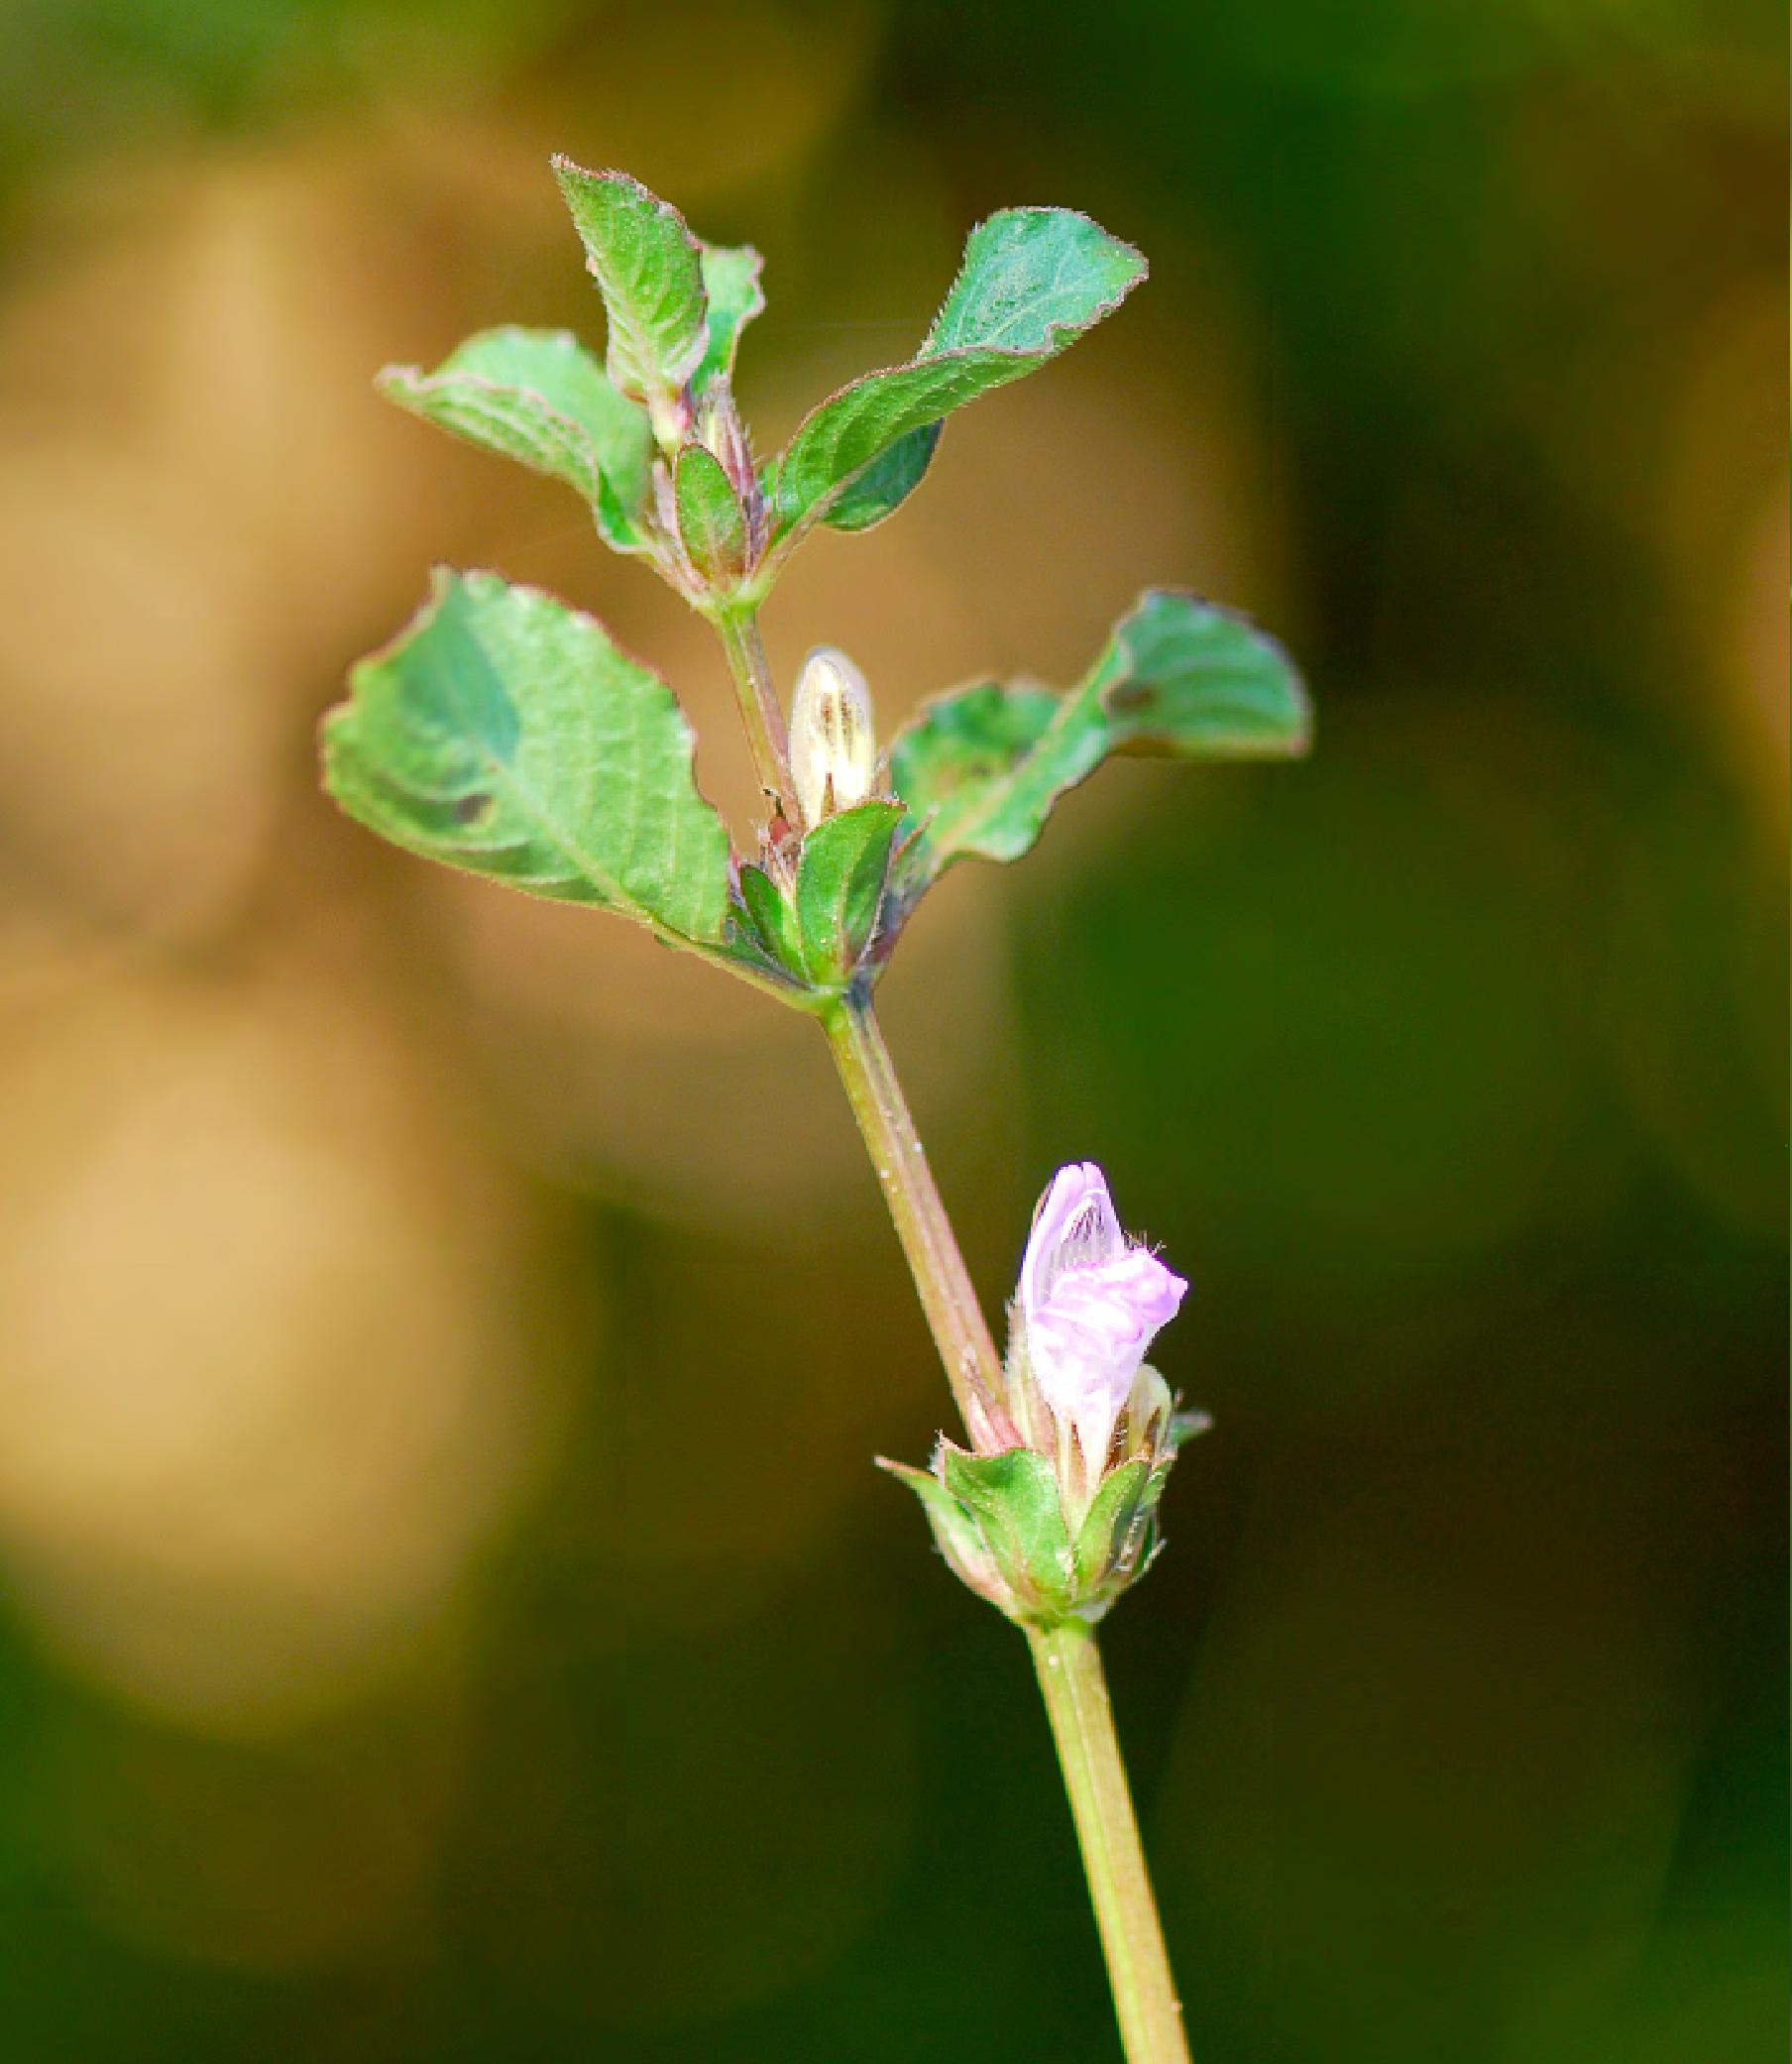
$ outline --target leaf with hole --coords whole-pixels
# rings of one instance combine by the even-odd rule
[[[1307,748],[1311,729],[1305,692],[1284,648],[1246,618],[1180,591],[1150,590],[1117,626],[1096,664],[1078,687],[1063,695],[1028,684],[975,683],[928,703],[890,746],[891,783],[907,806],[914,835],[903,846],[892,893],[904,908],[945,868],[967,855],[1011,862],[1032,848],[1057,800],[1114,751],[1147,752],[1186,759],[1296,756]]]
[[[692,733],[667,684],[616,644],[599,623],[532,589],[512,586],[494,574],[438,571],[428,602],[397,639],[353,669],[350,699],[329,714],[322,729],[326,786],[348,813],[403,849],[540,895],[613,909],[646,924],[668,944],[721,948],[728,909],[728,839],[721,818],[694,785]]]

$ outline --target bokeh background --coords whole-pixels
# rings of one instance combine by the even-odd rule
[[[884,719],[985,667],[1073,680],[1142,583],[1184,583],[1258,611],[1301,655],[1321,712],[1317,754],[1295,769],[1112,769],[1064,806],[1026,868],[960,868],[922,914],[884,990],[892,1038],[989,1309],[1006,1295],[1035,1193],[1062,1159],[1101,1159],[1124,1208],[1196,1283],[1162,1364],[1215,1420],[1169,1495],[1170,1552],[1106,1644],[1197,2056],[1207,2064],[1760,2064],[1782,2054],[1786,1974],[1784,22],[1766,0],[5,0],[0,38],[0,2025],[16,2064],[376,2064],[1115,2058],[1101,1969],[1022,1644],[944,1575],[873,1450],[921,1458],[944,1413],[943,1385],[821,1044],[804,1022],[612,922],[518,899],[382,851],[316,795],[312,728],[350,661],[403,619],[433,558],[495,565],[592,606],[674,679],[703,731],[703,779],[743,827],[752,793],[717,654],[645,573],[603,556],[575,503],[382,406],[370,376],[501,319],[602,328],[545,158],[623,165],[767,260],[771,309],[745,340],[741,395],[768,447],[838,379],[908,354],[976,216],[1014,200],[1079,205],[1150,252],[1150,287],[1057,367],[959,417],[923,494],[875,535],[812,541],[767,614],[775,663],[838,641],[870,673]]]

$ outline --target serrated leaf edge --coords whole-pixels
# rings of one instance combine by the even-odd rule
[[[1211,614],[1247,632],[1271,650],[1283,666],[1300,712],[1300,726],[1296,739],[1281,751],[1258,749],[1236,755],[1242,758],[1299,758],[1311,751],[1313,733],[1313,706],[1303,675],[1283,641],[1259,623],[1249,612],[1214,601],[1192,589],[1176,586],[1152,586],[1141,591],[1133,604],[1116,623],[1113,637],[1114,647],[1127,655],[1128,665],[1099,684],[1098,691],[1103,714],[1112,717],[1111,696],[1129,681],[1140,678],[1131,640],[1122,630],[1155,601],[1180,601]],[[1092,685],[1099,663],[1070,695]],[[1131,748],[1124,742],[1113,749],[1124,752]]]
[[[1057,694],[1059,705],[1047,727],[1015,767],[1024,766],[1092,697],[1105,723],[1111,720],[1108,698],[1128,681],[1139,678],[1130,643],[1122,629],[1156,600],[1180,601],[1220,617],[1251,632],[1272,648],[1283,663],[1300,705],[1302,724],[1298,742],[1283,753],[1243,754],[1239,757],[1299,757],[1311,748],[1312,706],[1303,678],[1283,643],[1245,612],[1210,600],[1191,589],[1154,585],[1141,591],[1110,632],[1110,644],[1129,659],[1125,669],[1105,673],[1100,659],[1075,686],[1059,692],[1023,678],[1004,683],[979,674],[925,699],[891,742],[889,751],[892,765],[902,737],[925,728],[933,713],[956,697],[982,686],[995,685],[1005,693],[1025,690]],[[947,856],[941,865],[904,880],[901,894],[906,909],[949,867],[960,860],[983,857],[961,847]],[[1126,750],[1125,745],[1109,745],[1083,772],[1052,789],[1047,810],[1088,779],[1112,752]],[[996,804],[993,795],[980,811],[970,812],[960,823],[973,825]],[[925,820],[916,817],[916,836],[925,830]]]
[[[693,791],[721,824],[721,815],[696,784],[696,734],[669,684],[652,668],[616,640],[599,619],[530,584],[513,582],[492,569],[459,569],[440,563],[431,568],[428,594],[408,621],[390,638],[357,661],[349,672],[350,695],[324,714],[319,726],[324,754],[326,785],[340,803],[332,778],[333,734],[347,724],[361,708],[363,674],[392,662],[404,647],[430,630],[457,582],[476,594],[498,592],[547,606],[590,629],[666,691],[681,731]],[[655,916],[578,847],[569,844],[557,826],[544,816],[504,762],[487,753],[495,784],[504,786],[517,810],[541,834],[544,844],[560,852],[597,890],[608,907],[633,918],[668,944],[723,959],[728,905],[725,902],[715,937],[687,933]]]
[[[976,222],[966,234],[957,271],[943,298],[915,359],[950,357],[968,349],[1002,351],[1002,346],[955,347],[944,352],[930,352],[928,348],[941,316],[970,270],[969,250],[978,233],[994,222],[1010,216],[1047,216],[1071,218],[1091,228],[1136,263],[1137,272],[1082,324],[1061,322],[1048,324],[1050,330],[1072,328],[1080,334],[1112,314],[1133,291],[1149,278],[1150,266],[1144,253],[1128,241],[1117,236],[1083,210],[1040,204],[1023,204],[1000,209]],[[1007,352],[1005,356],[1032,357],[1054,355],[1048,351]]]
[[[550,158],[550,168],[565,197],[567,174],[627,187],[651,204],[656,213],[676,224],[692,253],[698,275],[698,293],[702,310],[696,329],[689,366],[671,369],[682,383],[690,381],[703,364],[708,347],[709,296],[702,278],[702,242],[691,229],[681,210],[632,174],[617,168],[591,169],[582,166],[565,153],[553,153]],[[603,291],[602,276],[592,252],[586,247],[586,269]],[[605,296],[607,320],[614,325],[615,317]],[[575,234],[579,229],[574,216]],[[618,381],[618,392],[625,392]]]
[[[1085,322],[1050,321],[1046,325],[1049,338],[1067,330],[1072,341],[1112,314],[1149,276],[1149,262],[1137,247],[1115,235],[1083,211],[1046,206],[1026,206],[1000,210],[974,225],[966,235],[959,264],[918,350],[901,364],[872,369],[841,385],[808,410],[788,440],[778,462],[781,474],[783,457],[796,447],[812,421],[853,390],[926,363],[960,362],[983,356],[1045,363],[1068,346],[1055,342],[1026,351],[989,343],[931,352],[928,347],[941,316],[969,270],[969,248],[979,229],[1007,214],[1069,216],[1087,225],[1135,260],[1138,269],[1131,279],[1099,302]],[[816,522],[825,520],[826,511],[885,453],[880,451],[811,504],[785,530],[775,532],[775,542],[767,564],[769,571]]]
[[[427,373],[415,365],[394,364],[382,368],[373,381],[378,394],[433,427],[458,434],[416,405],[413,397],[455,388],[493,396],[526,394],[584,455],[597,489],[595,494],[515,452],[489,444],[481,447],[496,456],[508,458],[540,476],[574,488],[591,510],[606,542],[620,554],[639,554],[649,550],[648,541],[635,530],[615,484],[599,460],[594,442],[584,426],[555,405],[539,389],[520,382],[506,382],[460,369]],[[559,330],[545,333],[578,344],[572,332]],[[606,494],[616,508],[605,508]],[[514,326],[501,326],[493,335]]]

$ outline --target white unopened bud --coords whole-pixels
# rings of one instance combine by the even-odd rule
[[[846,655],[834,647],[818,647],[809,654],[795,687],[790,720],[790,769],[805,822],[813,824],[863,801],[871,792],[875,776],[877,750],[870,697],[863,675]]]

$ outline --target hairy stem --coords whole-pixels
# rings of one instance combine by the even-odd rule
[[[722,610],[713,618],[734,681],[738,705],[761,787],[773,799],[788,822],[801,830],[799,807],[791,775],[785,719],[777,696],[753,611]]]
[[[983,1401],[1000,1396],[1001,1364],[924,1153],[870,1000],[848,997],[823,1020],[834,1058],[873,1164],[961,1416],[973,1428],[983,1414]]]
[[[1128,2064],[1189,2064],[1185,2038],[1110,1710],[1093,1629],[1077,1624],[1027,1631],[1076,1825]],[[879,1180],[958,1407],[972,1429],[984,1417],[984,1400],[999,1400],[1001,1375],[998,1358],[868,997],[849,995],[823,1019],[831,1049]]]

